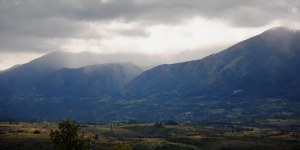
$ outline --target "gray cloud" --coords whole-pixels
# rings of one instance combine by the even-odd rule
[[[157,24],[180,24],[182,21],[195,16],[199,16],[210,19],[218,19],[227,22],[233,26],[244,27],[257,27],[265,25],[275,20],[289,22],[298,22],[300,14],[300,1],[296,0],[236,0],[155,0],[112,0],[105,2],[98,0],[0,0],[0,51],[38,51],[45,52],[53,50],[58,50],[59,45],[64,39],[73,38],[90,38],[91,34],[86,34],[87,26],[90,22],[98,22],[103,23],[117,20],[121,20],[125,22],[140,22],[145,25],[138,28],[111,31],[124,36],[147,36],[147,32],[144,30],[146,25]],[[102,35],[99,35],[99,41]]]

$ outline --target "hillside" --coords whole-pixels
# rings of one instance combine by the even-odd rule
[[[49,96],[64,95],[72,96],[72,94],[83,95],[87,95],[87,92],[77,93],[83,89],[88,90],[95,89],[91,91],[89,96],[96,95],[106,95],[113,92],[118,91],[130,80],[143,71],[140,68],[131,63],[120,62],[121,60],[125,60],[125,58],[110,64],[105,62],[111,62],[110,58],[102,59],[103,55],[95,55],[91,53],[75,53],[53,52],[31,61],[25,64],[19,65],[4,71],[0,75],[0,95],[5,96],[12,96],[16,94],[45,94]],[[97,87],[88,87],[91,86],[96,86],[101,83],[91,83],[96,81],[105,80],[107,84],[101,86],[107,90],[97,89]],[[74,85],[65,85],[70,81]],[[84,82],[90,82],[88,83],[82,83]],[[114,82],[116,84],[110,84]],[[105,86],[111,86],[109,87],[103,87]],[[75,85],[80,83],[80,85]],[[100,91],[102,92],[95,92]]]
[[[245,97],[249,96],[256,97],[296,97],[300,95],[300,86],[299,82],[300,76],[300,71],[298,67],[300,66],[300,31],[291,30],[283,27],[267,30],[261,34],[236,44],[221,52],[199,60],[167,65],[161,65],[154,68],[143,73],[129,83],[126,89],[129,94],[134,95],[141,95],[145,97],[150,97],[154,95],[174,95],[184,97],[191,96],[214,97],[226,97],[230,96]]]
[[[70,96],[74,97],[81,96],[89,96],[87,97],[96,96],[102,96],[112,94],[121,90],[122,90],[125,85],[131,80],[142,72],[140,68],[130,63],[124,63],[120,64],[106,64],[94,65],[80,68],[72,69],[67,68],[59,70],[55,72],[50,74],[42,80],[38,86],[41,92],[49,96]]]

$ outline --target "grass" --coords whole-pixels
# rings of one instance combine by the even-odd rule
[[[273,120],[261,120],[257,122],[257,126],[243,126],[237,125],[226,127],[226,126],[202,125],[170,125],[156,126],[152,123],[115,125],[111,127],[110,125],[85,124],[80,126],[80,130],[93,138],[92,143],[92,149],[111,149],[116,145],[122,143],[129,145],[133,149],[157,150],[162,149],[189,149],[193,150],[202,149],[276,149],[300,149],[300,141],[299,137],[300,133],[298,120]],[[18,123],[0,122],[0,149],[51,149],[52,145],[49,139],[50,130],[57,128],[57,123],[26,123],[22,122]],[[287,128],[292,125],[298,127],[292,131],[280,131],[282,127]],[[262,126],[262,124],[267,126]]]

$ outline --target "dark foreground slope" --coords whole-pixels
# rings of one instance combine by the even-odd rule
[[[219,53],[212,55],[200,60],[168,65],[161,65],[145,72],[133,80],[127,87],[127,92],[132,95],[137,95],[143,97],[149,97],[166,95],[180,97],[200,96],[205,97],[227,97],[231,96],[240,97],[291,97],[296,98],[300,96],[300,43],[300,31],[292,30],[280,27],[269,30],[261,34],[239,43]]]

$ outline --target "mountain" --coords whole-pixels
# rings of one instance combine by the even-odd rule
[[[85,66],[97,63],[106,62],[109,60],[98,60],[99,56],[91,53],[75,53],[53,52],[22,65],[19,65],[4,71],[0,75],[0,96],[12,96],[18,94],[45,94],[53,96],[60,95],[76,96],[81,95],[89,96],[104,95],[121,90],[124,84],[143,71],[140,68],[130,63],[106,64],[87,66]],[[83,68],[76,68],[81,67]]]
[[[114,93],[120,90],[131,80],[143,71],[139,68],[131,63],[122,63],[120,64],[105,64],[95,65],[78,68],[72,69],[74,68],[68,68],[62,69],[50,74],[41,81],[38,87],[41,93],[43,93],[49,96],[85,96],[89,97],[94,96],[100,96],[109,95]]]
[[[283,27],[278,27],[266,31],[258,35],[234,45],[223,51],[209,56],[199,60],[167,65],[161,65],[147,71],[138,76],[127,85],[125,94],[134,95],[138,95],[142,97],[151,97],[159,95],[166,95],[178,97],[196,96],[209,97],[223,97],[240,96],[244,97],[248,96],[257,97],[295,97],[300,96],[300,47],[299,43],[300,39],[300,31],[288,29]]]
[[[117,63],[130,62],[138,66],[142,66],[145,67],[157,65],[163,63],[170,63],[174,62],[175,59],[178,60],[177,56],[173,56],[167,57],[160,55],[156,55],[136,54],[132,53],[124,54],[126,53],[108,54],[103,54],[87,52],[74,53],[57,51],[56,52],[52,52],[33,60],[30,62],[23,65],[19,65],[19,66],[36,67],[40,66],[47,67],[47,69],[55,70],[63,68],[77,68],[92,65],[98,64],[113,63]],[[6,70],[10,70],[17,67],[15,66],[11,68]]]
[[[172,61],[159,56],[152,56],[141,54],[99,54],[87,52],[76,53],[60,52],[53,52],[33,60],[25,64],[15,66],[6,70],[0,72],[0,95],[11,95],[15,93],[29,93],[35,91],[39,92],[36,86],[38,84],[50,73],[57,71],[63,68],[78,68],[87,66],[91,65],[112,63],[116,63],[131,62],[134,64],[139,66],[144,69],[148,69],[152,67],[159,62],[167,62]]]
[[[229,122],[242,121],[253,121],[253,119],[298,119],[300,114],[300,103],[298,99],[300,95],[300,31],[280,27],[271,29],[251,38],[236,44],[219,53],[208,56],[202,59],[174,64],[163,64],[143,72],[140,68],[131,63],[106,63],[91,65],[92,61],[95,64],[98,60],[91,55],[86,58],[74,58],[83,54],[71,54],[58,52],[49,54],[25,64],[15,67],[0,74],[0,121],[40,121],[49,120],[54,121],[71,118],[77,121],[107,123],[112,121],[131,120],[150,122],[155,122],[169,119],[182,122],[196,122],[225,120]]]
[[[36,59],[29,63],[32,64],[37,64],[45,66],[48,66],[54,69],[67,68],[77,68],[92,65],[99,64],[116,63],[131,62],[136,65],[141,66],[147,66],[155,64],[153,60],[154,58],[160,61],[161,58],[149,56],[141,54],[101,54],[88,52],[74,53],[66,52],[62,52],[56,51],[58,52],[53,52]]]

